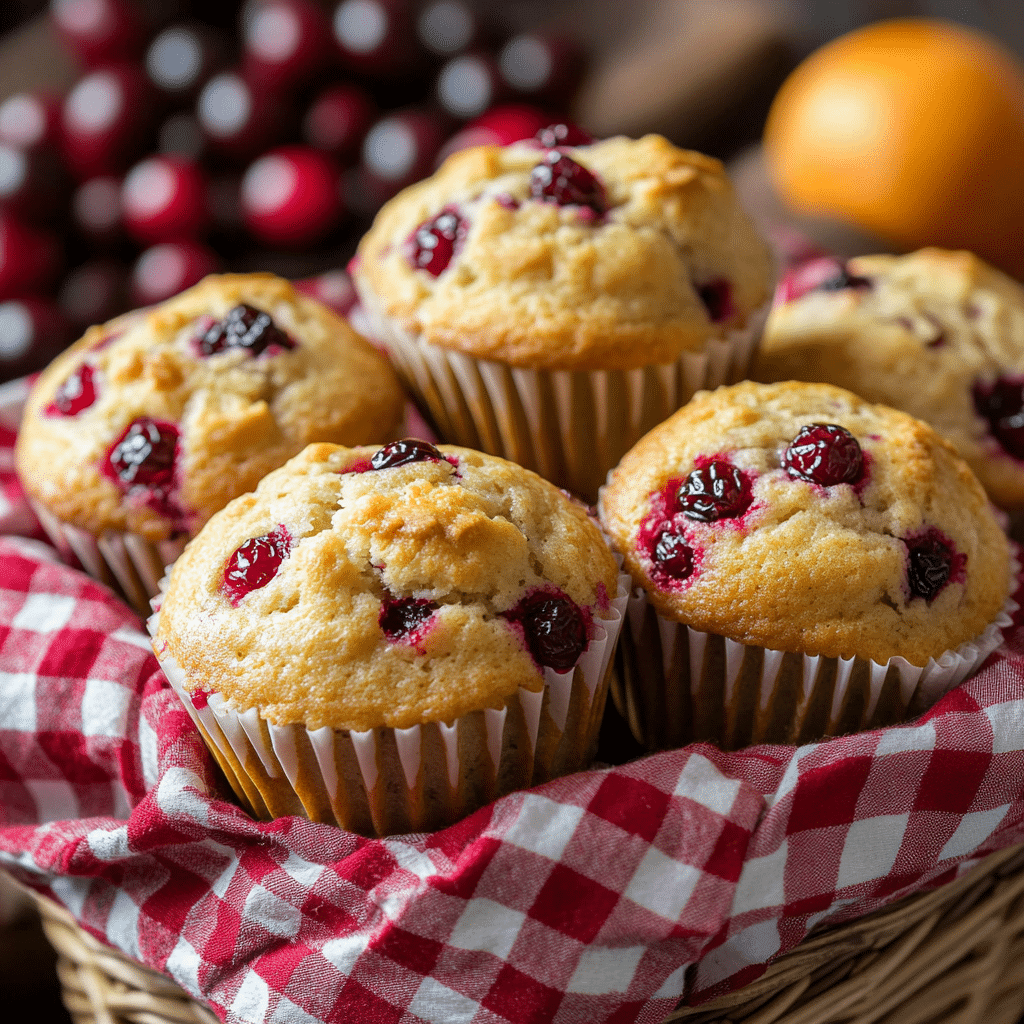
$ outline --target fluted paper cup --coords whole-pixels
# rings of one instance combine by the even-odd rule
[[[381,727],[363,731],[325,727],[313,730],[302,724],[276,725],[262,718],[256,708],[234,708],[218,693],[208,693],[203,679],[185,672],[158,642],[153,646],[164,673],[197,726],[239,800],[255,817],[267,819],[295,813],[366,835],[388,835],[432,830],[446,826],[498,797],[586,767],[593,758],[630,585],[629,576],[620,573],[616,596],[595,619],[592,639],[574,667],[563,673],[545,667],[543,688],[535,692],[522,687],[499,708],[482,708],[446,722],[429,722],[404,729]],[[159,596],[148,628],[155,637],[159,619]]]
[[[185,547],[188,537],[183,537],[157,542],[150,541],[135,532],[106,531],[100,535],[95,535],[60,519],[38,502],[31,501],[31,507],[50,540],[66,559],[73,555],[89,575],[119,593],[144,618],[151,612],[150,601],[159,593],[160,581]]]
[[[497,455],[529,468],[559,486],[593,503],[608,473],[639,438],[686,403],[697,391],[744,379],[761,336],[769,304],[752,315],[744,328],[708,340],[703,351],[683,353],[675,362],[629,370],[537,370],[513,367],[436,346],[403,329],[365,297],[356,317],[363,329],[385,346],[398,373],[433,422],[442,440]]]
[[[995,620],[978,636],[918,667],[899,656],[882,663],[867,659],[812,656],[744,644],[665,618],[654,609],[642,587],[631,592],[620,648],[622,670],[613,683],[613,699],[638,741],[653,750],[675,748],[693,741],[709,741],[730,750],[761,743],[801,744],[825,737],[896,724],[924,712],[950,690],[975,672],[999,644],[1018,604],[1009,596]],[[1021,565],[1015,556],[1012,566],[1013,579],[1017,579]]]

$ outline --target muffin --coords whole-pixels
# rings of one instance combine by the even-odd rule
[[[512,459],[591,501],[608,471],[636,439],[686,401],[697,389],[744,377],[772,293],[773,263],[769,248],[740,207],[720,162],[675,148],[658,135],[546,149],[534,142],[466,150],[451,156],[433,177],[408,188],[383,207],[359,247],[352,269],[366,330],[383,344],[443,438]]]
[[[17,443],[16,466],[27,493],[46,531],[62,549],[72,551],[92,575],[118,587],[143,615],[166,567],[209,516],[314,441],[356,444],[393,437],[403,411],[403,391],[385,359],[322,304],[297,293],[289,282],[267,274],[213,276],[161,305],[94,327],[42,372],[29,397]]]
[[[975,669],[1000,642],[1015,573],[1009,543],[980,484],[952,447],[925,423],[832,386],[792,382],[769,385],[746,382],[701,394],[641,440],[614,470],[601,494],[601,520],[636,584],[623,643],[626,701],[633,729],[652,747],[675,746],[696,737],[733,749],[756,742],[799,742],[896,722],[920,712]]]
[[[1024,287],[969,253],[929,248],[904,256],[866,256],[851,260],[846,268],[828,259],[814,262],[783,283],[777,306],[772,310],[754,376],[761,381],[800,380],[829,382],[854,391],[866,399],[894,406],[932,424],[971,466],[994,501],[1008,511],[1024,508]]]
[[[263,819],[294,813],[368,835],[435,829],[503,794],[584,767],[592,756],[607,690],[609,668],[627,596],[627,583],[596,524],[582,506],[530,471],[478,452],[405,439],[379,448],[314,444],[215,515],[177,560],[150,625],[159,661],[245,807]]]

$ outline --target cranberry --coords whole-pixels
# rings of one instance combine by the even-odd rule
[[[989,385],[976,380],[972,387],[974,405],[978,414],[988,422],[990,432],[1006,452],[1016,459],[1024,460],[1024,377],[999,377]]]
[[[725,518],[732,518],[742,515],[752,502],[752,496],[746,479],[741,471],[726,461],[716,460],[692,471],[679,489],[677,499],[681,510],[688,518],[704,522],[712,522]]]
[[[601,214],[607,208],[603,186],[592,173],[572,159],[556,150],[552,150],[546,155],[544,160],[533,168],[530,178],[530,190],[533,198],[545,201],[552,201],[560,205],[572,205],[588,207]]]
[[[293,349],[296,345],[287,334],[275,325],[269,314],[246,304],[242,304],[235,307],[220,321],[207,328],[197,342],[202,355],[209,356],[229,349],[242,348],[258,356],[274,345],[282,349]]]
[[[541,665],[563,672],[574,666],[588,643],[587,626],[583,611],[569,598],[560,592],[538,591],[525,597],[505,615],[522,626],[527,645],[535,660]]]
[[[659,574],[663,574],[675,580],[686,580],[693,572],[694,566],[693,553],[684,536],[669,527],[655,535],[652,546],[651,557]]]
[[[817,256],[801,263],[788,271],[779,284],[775,298],[775,303],[780,304],[796,300],[810,292],[819,290],[832,291],[848,288],[858,289],[872,287],[869,279],[850,275],[844,264],[831,257]]]
[[[125,490],[140,486],[164,491],[172,485],[175,465],[175,458],[179,432],[177,427],[171,423],[156,421],[146,416],[132,421],[107,455],[107,471]]]
[[[955,556],[952,546],[937,530],[930,529],[921,536],[908,543],[908,579],[912,597],[919,597],[930,603],[939,593],[950,579]]]
[[[543,128],[536,133],[536,139],[546,148],[554,149],[560,146],[574,147],[590,145],[595,141],[593,137],[574,124],[568,123],[556,123]]]
[[[222,590],[234,607],[251,591],[265,587],[276,575],[281,564],[290,552],[292,540],[290,533],[283,525],[278,525],[267,534],[248,539],[233,552],[224,569]]]
[[[376,452],[370,462],[370,468],[374,470],[380,470],[399,466],[415,462],[428,461],[438,462],[444,459],[442,453],[433,445],[425,441],[412,438],[407,438],[387,444]]]
[[[851,274],[844,264],[835,274],[827,278],[816,286],[816,290],[829,291],[836,291],[848,289],[864,290],[872,287],[872,282],[867,278]]]
[[[415,268],[425,270],[433,276],[438,276],[449,266],[457,247],[465,237],[468,227],[467,223],[453,210],[444,210],[432,219],[425,222],[417,228],[410,241],[410,261]]]
[[[58,388],[51,403],[45,408],[45,416],[74,416],[93,404],[97,398],[92,367],[84,363],[66,379]]]
[[[388,599],[383,600],[379,620],[380,628],[389,641],[395,642],[404,640],[415,641],[416,635],[429,620],[437,609],[439,605],[426,599],[407,598],[401,599]]]
[[[824,486],[855,482],[861,474],[863,463],[862,451],[858,442],[849,431],[837,425],[816,423],[803,426],[783,455],[782,463],[791,477],[806,480]]]
[[[709,319],[714,323],[723,322],[733,316],[735,309],[732,299],[732,289],[730,283],[723,279],[717,279],[706,284],[695,287],[697,293],[707,312]]]

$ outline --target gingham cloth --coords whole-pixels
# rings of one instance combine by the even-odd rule
[[[751,980],[816,926],[860,916],[910,893],[952,879],[989,851],[1024,840],[1024,630],[1016,626],[982,672],[913,724],[802,747],[764,746],[728,756],[705,744],[652,756],[621,767],[582,773],[503,799],[444,832],[371,841],[296,817],[257,824],[229,801],[195,728],[162,678],[138,619],[100,586],[58,562],[51,548],[22,536],[34,529],[10,466],[14,422],[0,429],[0,625],[0,867],[67,906],[89,932],[168,975],[230,1022],[375,1022],[622,1024],[662,1020],[682,996],[695,1003]]]

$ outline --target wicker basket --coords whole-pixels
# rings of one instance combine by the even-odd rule
[[[677,1009],[665,1022],[775,1024],[868,1024],[872,1022],[919,1024],[1014,1024],[1024,1012],[1024,847],[1015,847],[993,854],[960,879],[928,893],[910,897],[866,917],[815,934],[773,964],[763,977],[746,987],[698,1007]],[[214,1024],[216,1017],[167,978],[106,947],[79,928],[69,913],[48,900],[37,897],[45,931],[58,953],[58,970],[65,1002],[76,1024]]]

